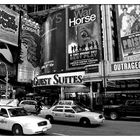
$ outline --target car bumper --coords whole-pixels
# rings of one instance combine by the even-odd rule
[[[101,119],[92,120],[91,123],[92,124],[103,124],[105,119],[106,118],[103,118]]]
[[[52,128],[52,125],[51,124],[47,124],[47,126],[45,126],[34,128],[30,128],[24,129],[24,134],[31,135],[29,134],[34,134],[47,133],[48,130]]]

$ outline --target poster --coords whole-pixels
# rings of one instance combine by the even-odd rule
[[[10,44],[17,47],[18,46],[18,42],[19,26],[19,13],[16,12],[10,9],[3,5],[0,5],[0,41],[3,42]]]
[[[18,82],[31,82],[31,80],[33,80],[35,73],[39,68],[38,68],[40,64],[40,25],[34,21],[30,18],[26,16],[24,17],[22,17],[21,26],[21,44],[20,61],[18,65]]]
[[[120,38],[122,52],[123,56],[123,60],[140,60],[140,5],[135,5],[129,4],[131,5],[124,4],[126,5],[118,5],[118,23]]]
[[[44,71],[44,73],[48,73],[63,72],[65,71],[66,50],[66,43],[65,26],[65,9],[61,9],[59,10],[49,14],[47,18],[46,16],[46,21],[43,23],[41,35],[41,61],[42,69],[46,69]]]
[[[67,44],[67,69],[69,70],[82,69],[87,65],[98,64],[100,60],[100,54],[101,42],[100,37],[101,39],[100,32],[100,18],[99,5],[73,5],[68,8],[68,18],[67,31],[68,35]]]

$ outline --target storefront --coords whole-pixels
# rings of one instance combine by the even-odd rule
[[[126,100],[131,99],[140,99],[140,88],[139,90],[140,84],[140,78],[139,71],[140,67],[140,63],[137,59],[137,61],[122,61],[118,62],[108,63],[107,66],[109,68],[107,73],[109,74],[106,77],[106,93],[105,97],[106,99],[105,104],[110,104],[109,101],[110,99],[112,102],[112,104],[117,104],[124,103]]]
[[[35,92],[36,92],[41,95],[48,98],[48,102],[50,100],[51,103],[49,104],[53,104],[56,100],[62,99],[77,100],[81,102],[83,99],[85,104],[86,104],[88,99],[90,99],[90,87],[85,85],[83,81],[83,77],[85,74],[84,70],[79,72],[62,73],[56,74],[52,74],[39,76],[35,77],[34,82],[34,88]],[[88,106],[90,106],[90,102],[87,103],[89,103]]]

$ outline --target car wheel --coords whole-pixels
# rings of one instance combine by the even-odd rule
[[[12,129],[12,133],[15,135],[23,135],[23,130],[21,126],[19,125],[14,125]]]
[[[89,126],[90,124],[90,120],[86,118],[82,118],[80,121],[80,124],[83,126]]]
[[[110,115],[110,119],[112,120],[116,120],[118,118],[118,114],[115,112],[111,112]]]
[[[52,116],[48,115],[45,117],[47,119],[52,123],[54,120]]]

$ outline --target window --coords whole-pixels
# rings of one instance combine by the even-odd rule
[[[58,112],[63,112],[63,109],[62,109],[57,108],[53,109],[53,111]]]
[[[29,102],[30,105],[36,105],[36,103],[34,102]]]
[[[140,101],[137,101],[136,104],[138,106],[140,106]]]
[[[135,105],[135,101],[128,101],[128,105],[133,106]]]
[[[2,108],[0,112],[0,115],[3,116],[8,117],[8,115],[6,109],[4,109]]]
[[[63,108],[65,107],[61,106],[57,106],[51,111],[63,112]]]
[[[65,109],[65,112],[68,113],[76,113],[71,109]]]
[[[22,104],[29,104],[28,101],[24,101],[22,102],[20,103]]]

